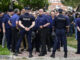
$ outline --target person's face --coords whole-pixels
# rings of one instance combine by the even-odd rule
[[[29,13],[29,10],[26,10],[26,13]]]
[[[59,14],[59,12],[55,12],[55,16],[58,16]]]
[[[43,14],[43,10],[41,8],[39,11],[39,15],[42,15]]]
[[[23,9],[21,10],[21,14],[23,14],[27,11],[24,9]]]
[[[5,14],[3,13],[1,13],[0,16],[1,17]]]
[[[43,13],[46,14],[46,12]]]
[[[64,10],[63,15],[65,15],[65,11]]]
[[[20,11],[18,11],[17,13],[19,16],[20,12]]]
[[[79,16],[76,17],[79,18]]]
[[[50,12],[48,11],[45,13],[48,15],[50,15]]]
[[[54,12],[51,12],[51,16],[54,16]]]

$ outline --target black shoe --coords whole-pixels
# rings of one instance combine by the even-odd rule
[[[11,48],[10,51],[11,52],[13,52]]]
[[[49,57],[55,58],[55,54],[53,54]]]
[[[36,52],[40,52],[40,50],[36,50]]]
[[[80,54],[79,52],[74,53],[76,54]]]
[[[63,45],[60,46],[63,47]]]
[[[59,49],[61,48],[57,49],[57,51],[62,51]]]
[[[29,58],[32,58],[34,56],[31,54],[29,54]]]
[[[18,56],[18,54],[23,54],[21,52],[17,51],[15,51],[13,55]]]
[[[22,53],[24,50],[25,49],[21,49]]]
[[[43,53],[46,55],[47,53],[48,52]]]
[[[45,56],[45,54],[41,53],[40,52],[39,56]]]
[[[48,48],[48,52],[51,52],[50,48],[49,50]]]
[[[33,56],[34,55],[29,55],[29,58],[32,58]]]
[[[15,53],[15,50],[11,50],[11,52]]]
[[[64,56],[64,58],[67,58],[67,53],[65,53]]]
[[[13,55],[18,56],[18,53],[14,53]]]
[[[17,52],[18,54],[22,54],[22,52]]]
[[[26,50],[29,52],[29,49]]]

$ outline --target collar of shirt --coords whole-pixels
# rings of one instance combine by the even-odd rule
[[[43,17],[45,15],[43,14],[41,15],[39,15],[39,17]]]
[[[18,14],[14,14],[13,16],[20,16]]]
[[[25,13],[25,15],[29,15],[29,13]]]

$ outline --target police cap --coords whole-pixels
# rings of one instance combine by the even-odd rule
[[[58,12],[61,13],[63,12],[63,9],[58,9]]]
[[[8,12],[13,12],[13,9],[9,9]]]
[[[30,7],[26,7],[23,9],[27,10],[30,10]]]

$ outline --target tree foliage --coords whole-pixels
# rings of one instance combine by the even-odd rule
[[[73,6],[71,7],[75,8],[80,4],[80,0],[62,0],[62,3],[67,6]]]
[[[7,11],[5,10],[9,9],[10,1],[11,0],[0,0],[0,11]]]
[[[36,9],[43,8],[48,6],[48,0],[18,0],[20,4],[22,4],[24,7],[29,6],[30,6],[30,8],[34,9],[32,10]]]
[[[16,0],[18,2],[16,3],[14,2],[13,6],[14,4],[13,8],[17,8],[22,9],[24,7],[31,6],[29,7],[33,9],[33,10],[46,7],[48,6],[48,0]],[[0,0],[0,11],[7,11],[8,10],[10,5],[11,5],[11,1],[13,0]]]

